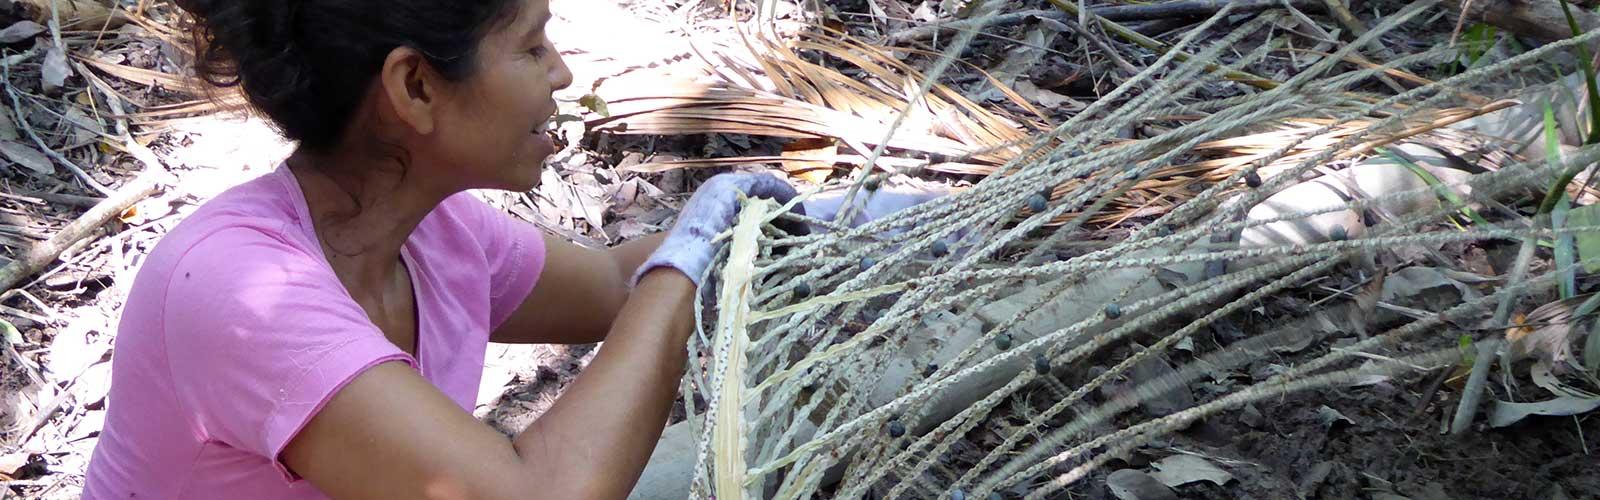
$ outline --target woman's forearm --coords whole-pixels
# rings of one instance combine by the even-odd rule
[[[628,299],[596,357],[550,410],[515,438],[515,448],[528,466],[546,477],[559,478],[562,491],[571,486],[575,498],[625,498],[644,467],[665,424],[686,361],[685,346],[692,327],[693,283],[678,271],[662,267],[644,276]]]

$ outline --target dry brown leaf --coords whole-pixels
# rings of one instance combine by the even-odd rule
[[[73,55],[74,58],[85,63],[91,67],[108,75],[139,84],[187,93],[191,95],[202,95],[204,90],[182,77],[162,72],[107,62],[92,58]]]
[[[838,143],[829,139],[812,138],[795,141],[785,146],[782,156],[789,159],[781,162],[782,169],[792,177],[796,177],[813,184],[823,184],[832,173],[833,165],[832,161],[819,161],[805,158],[830,158],[838,154]]]
[[[1516,312],[1512,318],[1511,324],[1516,325],[1506,329],[1505,336],[1508,341],[1514,343],[1522,339],[1534,331],[1533,327],[1527,325],[1527,315],[1521,312]]]
[[[110,8],[104,3],[93,0],[19,0],[24,4],[30,4],[39,15],[38,22],[47,23],[51,17],[51,8],[54,3],[64,28],[95,29],[114,29],[129,21],[124,10]]]
[[[1357,307],[1350,310],[1351,320],[1361,338],[1366,338],[1368,334],[1368,326],[1378,303],[1383,294],[1384,284],[1388,274],[1388,269],[1381,269],[1368,283],[1364,285],[1354,298]]]
[[[118,215],[119,220],[125,223],[132,223],[139,218],[140,214],[138,205],[135,205],[128,208]]]
[[[1506,337],[1511,346],[1513,354],[1519,358],[1537,355],[1555,365],[1567,361],[1571,355],[1571,345],[1574,335],[1582,331],[1578,326],[1583,323],[1582,319],[1573,317],[1577,307],[1590,298],[1591,293],[1549,303],[1539,307],[1520,321],[1512,322],[1517,326],[1507,330]]]
[[[1072,98],[1047,90],[1041,89],[1032,83],[1025,80],[1015,82],[1015,89],[1018,94],[1041,107],[1054,110],[1061,109],[1076,111],[1084,109],[1085,105]]]
[[[8,479],[15,479],[17,472],[27,465],[31,458],[31,454],[24,452],[15,452],[17,453],[0,454],[0,478]]]

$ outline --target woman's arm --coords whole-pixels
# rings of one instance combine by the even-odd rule
[[[691,328],[694,285],[681,271],[659,267],[645,275],[623,307],[598,355],[554,406],[515,438],[508,440],[461,409],[410,368],[398,363],[385,363],[363,373],[335,395],[285,449],[281,458],[287,466],[334,499],[557,499],[624,498],[632,488],[662,431],[686,358],[684,347]]]
[[[545,267],[535,288],[503,324],[491,334],[491,341],[501,343],[549,343],[570,344],[591,343],[606,340],[607,335],[629,295],[628,279],[660,244],[666,232],[639,238],[605,250],[588,249],[554,236],[545,236]]]

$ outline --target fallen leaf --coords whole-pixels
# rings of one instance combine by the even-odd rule
[[[1377,363],[1369,359],[1360,366],[1368,374],[1355,377],[1349,384],[1350,387],[1358,387],[1374,385],[1386,382],[1392,378],[1389,376],[1375,373],[1379,367]]]
[[[662,231],[659,227],[648,225],[635,220],[625,220],[614,226],[616,232],[616,236],[622,241],[628,241],[643,236],[656,233]]]
[[[583,96],[579,99],[578,103],[587,109],[603,117],[610,117],[611,113],[609,112],[607,104],[605,100],[594,94],[588,94]]]
[[[1360,337],[1365,339],[1368,335],[1367,327],[1378,303],[1384,294],[1388,273],[1386,268],[1372,278],[1355,297],[1356,307],[1350,310],[1350,319]]]
[[[0,30],[0,44],[9,44],[19,42],[33,37],[45,31],[46,27],[30,20],[24,20],[13,24],[3,30]]]
[[[80,143],[89,141],[106,133],[104,125],[79,109],[74,107],[69,107],[63,115],[66,120],[77,126],[71,127],[74,141]],[[87,92],[79,95],[88,95]]]
[[[1039,25],[1025,33],[1021,42],[1008,50],[1005,59],[988,71],[1002,84],[1015,88],[1026,79],[1020,77],[1026,74],[1047,55],[1046,48],[1051,46],[1061,33],[1047,25]]]
[[[1557,397],[1595,398],[1600,396],[1593,393],[1563,382],[1557,374],[1557,368],[1565,365],[1552,365],[1548,359],[1541,359],[1536,361],[1530,369],[1530,377],[1538,386],[1547,390]]]
[[[1491,411],[1489,422],[1491,427],[1498,428],[1512,425],[1534,415],[1553,416],[1568,416],[1581,414],[1600,408],[1600,398],[1559,397],[1555,399],[1532,403],[1518,403],[1496,400]]]
[[[78,377],[71,390],[76,396],[79,403],[86,405],[91,405],[104,399],[109,392],[111,381],[111,364],[107,362],[100,362],[87,368]]]
[[[98,433],[102,431],[104,427],[106,410],[89,410],[73,426],[71,431],[63,439],[68,442],[75,442],[90,437],[90,435]]]
[[[1161,285],[1168,290],[1174,290],[1185,286],[1189,283],[1189,279],[1187,275],[1181,272],[1161,267],[1156,267],[1154,276]]]
[[[55,173],[55,167],[46,156],[35,149],[15,142],[0,140],[0,156],[4,157],[13,163],[19,165],[39,174],[48,175]]]
[[[787,159],[781,162],[782,169],[789,175],[813,184],[823,184],[833,172],[833,162],[820,160],[824,158],[832,158],[838,154],[838,145],[836,140],[825,138],[807,138],[794,141],[784,146],[782,156]]]
[[[1324,405],[1318,408],[1318,418],[1325,429],[1331,429],[1335,426],[1341,424],[1353,426],[1354,422],[1340,412],[1328,406]]]
[[[1120,500],[1177,500],[1177,496],[1170,488],[1146,473],[1131,469],[1123,469],[1111,473],[1107,478],[1106,483],[1112,494]]]
[[[1527,315],[1521,312],[1513,313],[1511,321],[1512,326],[1506,329],[1505,337],[1510,342],[1515,343],[1534,331],[1533,327],[1527,325]]]
[[[1481,293],[1459,280],[1464,277],[1470,279],[1475,276],[1469,273],[1452,273],[1436,268],[1420,266],[1412,266],[1394,272],[1382,285],[1382,295],[1385,301],[1417,296],[1426,291],[1442,287],[1452,287],[1458,292],[1463,300],[1473,300],[1481,297]]]
[[[1194,482],[1207,481],[1219,486],[1223,486],[1233,479],[1232,475],[1218,467],[1210,461],[1197,456],[1180,454],[1167,457],[1151,465],[1159,471],[1149,474],[1161,483],[1173,488]]]
[[[52,47],[46,54],[43,61],[41,72],[41,77],[44,90],[50,92],[63,86],[66,80],[72,73],[66,54],[60,47]]]
[[[1140,407],[1151,417],[1163,417],[1193,407],[1196,402],[1189,388],[1181,385],[1159,393],[1146,389],[1148,386],[1177,378],[1177,373],[1173,366],[1160,356],[1151,356],[1133,366],[1131,377],[1133,384],[1140,389],[1134,392],[1133,397],[1144,397]]]
[[[0,140],[16,140],[20,137],[16,129],[15,124],[12,119],[9,112],[0,112]]]
[[[23,468],[30,462],[31,454],[24,452],[15,452],[17,453],[0,454],[0,477],[9,478],[15,478],[18,471]]]
[[[13,324],[3,319],[0,319],[0,339],[8,344],[13,346],[21,344],[24,340],[20,333]]]
[[[38,11],[49,13],[54,5],[64,27],[91,27],[95,29],[115,29],[129,22],[127,14],[114,3],[101,0],[15,0],[14,3],[29,4]]]
[[[1507,339],[1511,344],[1511,351],[1517,359],[1537,355],[1555,364],[1566,362],[1571,358],[1571,344],[1580,322],[1574,318],[1577,308],[1594,295],[1586,294],[1549,303],[1537,308],[1522,320],[1512,323],[1520,326],[1507,329]]]
[[[1070,97],[1037,87],[1036,85],[1026,80],[1018,80],[1013,86],[1017,94],[1045,109],[1054,109],[1063,108],[1067,110],[1078,110],[1085,107],[1082,103]]]

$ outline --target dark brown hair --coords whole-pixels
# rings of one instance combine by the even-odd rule
[[[463,80],[475,72],[475,55],[482,38],[499,22],[515,13],[519,0],[178,0],[179,5],[195,17],[196,76],[218,87],[239,87],[250,104],[274,123],[284,136],[313,151],[325,151],[339,144],[347,125],[390,52],[397,47],[412,47],[424,55],[432,68],[451,81]]]

